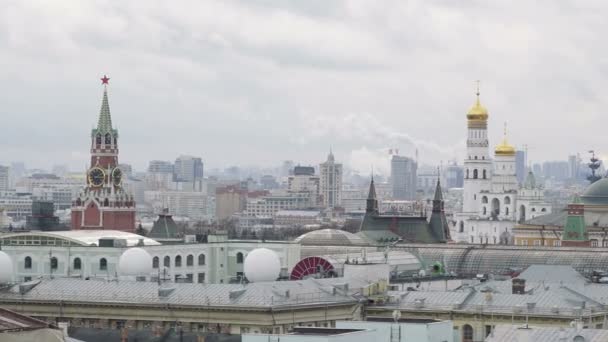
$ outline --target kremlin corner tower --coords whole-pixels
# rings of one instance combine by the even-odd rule
[[[94,229],[117,230],[131,232],[135,232],[135,204],[132,194],[126,192],[123,186],[123,173],[118,167],[118,131],[112,127],[112,123],[108,99],[107,88],[109,79],[105,76],[101,79],[104,86],[102,102],[97,125],[91,132],[91,152],[90,166],[86,173],[86,186],[72,202],[71,217],[71,230]]]

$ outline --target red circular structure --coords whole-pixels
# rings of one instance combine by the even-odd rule
[[[318,274],[321,278],[325,278],[330,277],[335,274],[333,265],[325,259],[320,257],[306,257],[300,261],[296,264],[291,272],[290,280],[301,280],[307,278],[307,276],[310,276]]]

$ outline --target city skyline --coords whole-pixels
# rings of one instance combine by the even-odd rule
[[[416,3],[387,6],[349,2],[296,4],[224,3],[197,2],[186,8],[175,6],[169,12],[150,4],[118,9],[106,4],[11,4],[5,12],[13,20],[7,20],[0,50],[13,69],[2,76],[0,99],[6,112],[0,162],[22,161],[33,167],[50,167],[53,162],[65,163],[75,170],[83,169],[87,158],[86,133],[95,123],[101,91],[96,79],[105,73],[111,78],[109,92],[115,123],[124,136],[121,147],[122,160],[142,171],[151,159],[172,160],[180,154],[200,156],[210,168],[243,165],[273,166],[285,159],[316,166],[332,146],[337,160],[364,174],[373,167],[388,174],[390,148],[399,148],[403,155],[413,156],[417,147],[422,163],[435,164],[464,159],[466,121],[464,116],[474,102],[474,80],[481,79],[481,99],[490,112],[489,125],[490,146],[499,144],[504,121],[509,122],[509,140],[518,147],[529,145],[530,161],[565,160],[569,155],[590,150],[603,151],[601,125],[595,124],[604,105],[597,85],[604,76],[599,59],[585,60],[588,54],[604,53],[595,46],[604,23],[598,21],[598,8],[568,12],[568,19],[578,30],[568,30],[559,20],[567,8],[551,3],[541,6],[547,21],[522,21],[507,19],[503,12],[511,10],[507,1],[472,7]],[[541,5],[527,4],[517,13],[532,15]],[[56,8],[68,8],[78,12],[79,17],[56,13]],[[42,33],[28,28],[40,25],[51,27]],[[204,17],[194,20],[189,11]],[[93,24],[79,18],[92,18]]]

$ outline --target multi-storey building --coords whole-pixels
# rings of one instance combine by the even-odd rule
[[[10,181],[9,172],[9,167],[0,165],[0,191],[5,191],[9,190]]]
[[[293,171],[293,174],[288,177],[287,189],[289,193],[293,193],[304,194],[309,197],[311,206],[317,207],[321,202],[321,193],[320,185],[321,181],[319,176],[315,175],[314,167],[306,166],[296,166]]]
[[[342,177],[343,171],[342,164],[336,163],[332,152],[330,151],[326,162],[319,164],[320,182],[320,189],[323,207],[328,208],[340,207],[342,198]]]
[[[18,220],[23,219],[27,216],[32,214],[32,201],[31,194],[25,193],[18,193],[14,191],[4,191],[0,193],[0,208],[4,209],[6,215]]]
[[[97,126],[91,133],[91,151],[90,167],[87,173],[87,185],[78,195],[72,203],[71,218],[72,229],[110,229],[126,231],[135,231],[135,204],[132,194],[128,193],[122,186],[123,172],[118,166],[118,131],[112,125],[107,90],[108,78],[104,75],[102,82],[104,89],[102,103]]]
[[[393,199],[412,200],[416,198],[417,182],[417,163],[413,159],[403,156],[393,155],[391,162],[391,175],[392,195]]]
[[[203,163],[201,157],[186,156],[182,155],[177,158],[175,162],[174,169],[174,179],[178,182],[182,182],[187,183],[192,186],[191,190],[196,191],[202,191],[203,171]]]
[[[246,215],[248,216],[263,217],[274,217],[275,213],[280,210],[286,210],[307,209],[311,207],[310,194],[305,192],[297,192],[293,193],[285,193],[283,194],[277,193],[255,198],[249,198],[247,202]]]
[[[152,212],[161,212],[163,209],[168,208],[170,214],[177,216],[190,218],[192,220],[202,220],[209,219],[207,212],[207,197],[203,192],[183,191],[144,191],[144,197],[145,201],[151,208]]]

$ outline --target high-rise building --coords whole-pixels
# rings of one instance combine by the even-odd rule
[[[9,188],[9,167],[0,165],[0,191],[7,191]]]
[[[403,156],[393,155],[391,162],[391,181],[393,192],[393,199],[413,200],[415,199],[417,183],[417,163],[411,158]]]
[[[579,155],[570,155],[568,158],[568,178],[572,180],[578,179],[580,171],[581,159]]]
[[[320,203],[320,177],[315,175],[315,171],[314,167],[308,166],[296,166],[293,171],[293,175],[288,176],[288,193],[298,193],[305,194],[309,197],[311,207],[317,207]]]
[[[334,154],[330,151],[327,161],[319,165],[320,181],[320,189],[322,200],[322,205],[327,208],[340,207],[342,198],[341,192],[342,190],[342,179],[343,171],[342,164],[335,163]]]
[[[174,171],[174,180],[178,182],[190,183],[192,187],[188,186],[186,187],[192,189],[183,189],[185,190],[202,191],[203,173],[203,164],[202,159],[198,157],[188,156],[180,156],[175,160]]]
[[[517,150],[516,153],[515,157],[516,159],[516,163],[515,168],[518,184],[523,184],[524,181],[527,173],[526,170],[527,170],[526,159],[526,152],[521,150]]]
[[[71,217],[71,224],[72,230],[83,229],[100,229],[119,230],[133,232],[135,228],[135,204],[132,194],[123,189],[123,174],[118,165],[118,131],[113,128],[111,118],[107,92],[108,79],[105,75],[102,81],[104,88],[102,103],[97,126],[91,133],[91,154],[90,167],[86,174],[87,185],[72,204]]]
[[[552,179],[558,181],[562,181],[568,179],[569,173],[569,163],[566,161],[545,161],[542,168],[543,169],[544,177],[548,179]]]
[[[218,187],[216,188],[215,195],[216,208],[215,215],[218,221],[224,220],[229,218],[234,214],[244,211],[247,205],[247,195],[248,191],[236,185],[228,185],[230,186]]]
[[[168,173],[173,174],[174,167],[172,163],[168,161],[154,160],[153,160],[149,162],[148,171],[148,172],[153,173]]]
[[[454,188],[462,188],[463,186],[464,172],[462,167],[454,163],[449,165],[448,166],[445,171],[446,189]]]

